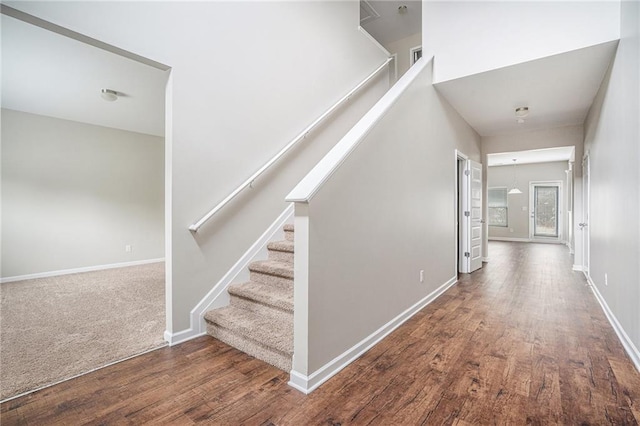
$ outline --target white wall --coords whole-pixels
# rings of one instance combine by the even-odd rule
[[[515,173],[518,186],[522,194],[507,195],[508,209],[508,227],[488,226],[488,238],[503,238],[529,239],[530,208],[529,204],[530,190],[529,186],[530,182],[551,181],[562,181],[562,197],[560,201],[561,223],[564,233],[563,242],[566,238],[566,212],[568,192],[566,186],[566,171],[568,167],[568,162],[552,162],[548,163],[522,164],[516,166]],[[494,166],[488,168],[487,176],[488,188],[497,187],[512,188],[514,180],[514,166]]]
[[[477,161],[480,157],[479,137],[431,86],[432,70],[430,63],[397,102],[382,118],[318,191],[308,205],[309,230],[308,237],[308,359],[301,360],[303,354],[296,352],[293,368],[303,374],[312,374],[441,286],[456,277],[456,214],[455,209],[456,147]],[[425,283],[419,283],[419,270],[425,270]]]
[[[425,56],[435,55],[435,82],[443,81],[490,70],[617,39],[619,34],[619,3],[614,1],[555,1],[551,2],[533,1],[500,1],[496,2],[480,1],[425,1],[423,5],[423,43]]]
[[[10,2],[11,6],[92,37],[172,67],[166,133],[171,171],[168,182],[170,199],[169,266],[168,332],[174,333],[190,329],[189,312],[285,208],[284,198],[295,184],[381,95],[388,87],[388,76],[383,72],[362,96],[353,99],[340,117],[323,126],[281,164],[256,182],[254,188],[238,198],[194,236],[186,229],[261,166],[292,138],[384,61],[385,55],[359,31],[359,3],[355,2],[54,2]]]
[[[640,213],[640,178],[638,165],[640,161],[640,59],[640,3],[624,1],[621,7],[621,39],[614,62],[603,83],[585,123],[585,150],[589,152],[591,164],[590,185],[590,275],[596,287],[628,336],[635,345],[637,354],[636,365],[640,368],[640,310]],[[603,278],[608,274],[608,287]]]
[[[422,45],[422,33],[417,33],[408,37],[383,45],[392,54],[397,54],[397,80],[410,68],[410,49]]]
[[[2,109],[2,268],[2,278],[134,261],[162,258],[164,254],[164,138],[10,110]],[[125,252],[125,245],[132,245],[132,252]]]

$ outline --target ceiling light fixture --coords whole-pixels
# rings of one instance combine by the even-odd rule
[[[524,118],[528,116],[529,112],[529,108],[527,107],[519,107],[515,109],[515,113],[516,119],[518,124],[522,124],[525,122]]]
[[[522,191],[517,188],[516,169],[516,159],[513,159],[514,173],[514,182],[512,187],[508,192],[509,195],[520,194],[522,194]]]
[[[105,101],[112,102],[117,100],[118,98],[118,93],[115,91],[111,89],[102,89],[101,92],[101,96]]]
[[[399,14],[403,14],[407,13],[407,9],[408,10],[406,5],[402,5],[398,7],[398,12]]]

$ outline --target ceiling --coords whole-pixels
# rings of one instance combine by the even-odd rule
[[[536,60],[452,80],[436,83],[435,87],[473,128],[482,136],[517,133],[547,128],[583,124],[589,109],[615,53],[617,40]],[[516,122],[515,109],[522,106],[529,106],[529,114],[522,125]]]
[[[140,63],[1,14],[2,82],[1,106],[5,108],[47,116],[159,136],[164,136],[164,101],[167,72]],[[114,102],[106,102],[99,96],[102,88],[112,89],[124,95]]]
[[[568,146],[566,147],[558,147],[514,152],[510,152],[491,154],[487,154],[487,165],[490,167],[495,166],[512,165],[515,159],[517,164],[543,163],[548,162],[570,161],[574,161],[575,153],[575,146]]]
[[[422,1],[411,0],[407,1],[391,0],[384,0],[380,1],[370,0],[361,0],[360,4],[361,8],[361,26],[383,45],[394,42],[412,35],[421,32],[422,18]],[[398,8],[403,5],[408,6],[405,13],[399,13]]]

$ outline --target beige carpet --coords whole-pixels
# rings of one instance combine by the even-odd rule
[[[165,327],[165,291],[164,262],[145,265],[0,284],[0,401],[4,399],[60,381],[105,365],[164,345],[163,334]]]

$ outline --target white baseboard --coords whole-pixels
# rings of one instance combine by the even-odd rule
[[[583,272],[581,271],[583,271],[583,267],[584,266],[575,264],[572,266],[572,270],[575,271]]]
[[[290,221],[294,213],[294,205],[292,202],[247,251],[203,298],[190,313],[190,328],[174,333],[165,332],[165,339],[171,346],[204,335],[206,331],[206,326],[203,315],[210,310],[229,305],[230,299],[226,291],[229,286],[234,283],[248,281],[249,277],[248,265],[253,261],[259,259],[266,259],[268,253],[267,244],[275,239],[284,239],[284,233],[283,226]]]
[[[288,384],[292,387],[306,394],[310,393],[347,366],[397,328],[405,322],[420,310],[426,306],[457,282],[457,277],[453,277],[437,289],[394,318],[386,324],[351,348],[308,376],[293,370],[290,373],[290,380]]]
[[[487,263],[489,262],[489,257],[483,257],[482,260],[482,262]]]
[[[561,240],[537,239],[526,238],[506,237],[489,237],[488,240],[491,241],[495,241],[518,242],[535,243],[554,244],[565,244],[565,242]]]
[[[489,237],[488,240],[491,241],[497,241],[516,242],[530,242],[532,241],[528,238],[505,237],[504,237]]]
[[[173,346],[206,334],[205,332],[198,332],[190,328],[176,333],[171,333],[165,329],[164,336],[164,340],[170,345],[168,346]]]
[[[61,270],[39,273],[2,278],[0,279],[0,283],[6,283],[25,280],[58,276],[78,273],[89,272],[118,268],[142,265],[146,264],[164,262],[166,258],[159,258],[155,259],[151,259],[127,262],[118,263],[85,267]]]
[[[629,337],[611,310],[593,282],[590,276],[587,276],[587,280],[591,289],[610,323],[622,344],[625,350],[631,359],[637,370],[640,372],[640,352]]]

